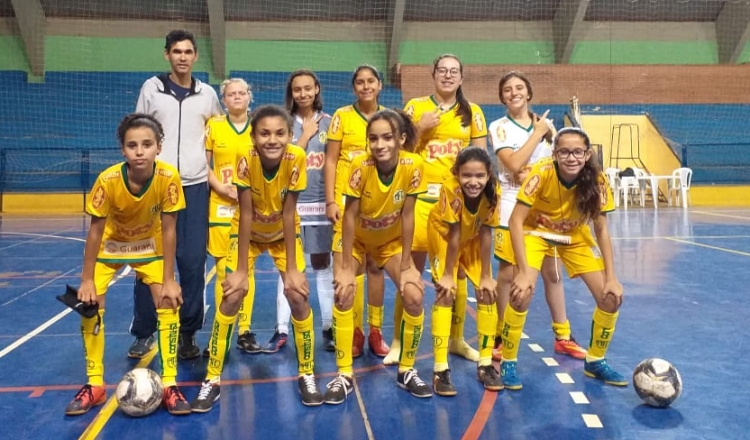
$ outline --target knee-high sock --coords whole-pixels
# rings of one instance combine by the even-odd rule
[[[382,324],[384,312],[384,306],[374,306],[367,304],[367,318],[370,329],[376,329],[380,330],[382,328]]]
[[[596,307],[594,311],[592,321],[590,345],[588,350],[587,359],[590,361],[604,358],[615,329],[615,325],[620,312],[610,313],[606,312]]]
[[[314,342],[313,319],[313,313],[311,309],[309,313],[305,319],[298,321],[292,315],[291,319],[294,331],[294,339],[297,353],[298,365],[298,371],[299,375],[308,374],[313,374],[314,366]]]
[[[216,257],[215,261],[216,273],[216,279],[214,285],[214,300],[215,310],[218,311],[222,301],[223,293],[222,283],[226,278],[226,257]]]
[[[452,312],[452,321],[450,338],[454,340],[464,340],[464,326],[468,294],[468,283],[466,278],[457,280],[456,294]]]
[[[353,313],[352,308],[346,311],[342,311],[334,305],[333,310],[333,321],[334,339],[336,350],[336,363],[339,373],[351,376],[353,372],[352,348],[354,328],[353,317]]]
[[[494,344],[494,340],[497,323],[497,309],[496,304],[477,304],[477,323],[478,341],[479,357],[478,366],[483,366],[490,365],[492,360],[492,351]]]
[[[165,388],[176,384],[177,366],[177,353],[178,337],[180,329],[180,320],[179,312],[171,309],[157,309],[157,327],[159,351],[162,374],[162,382]]]
[[[291,317],[291,309],[288,301],[284,293],[284,286],[282,277],[279,275],[278,285],[277,283],[276,309],[277,323],[276,325],[278,333],[289,334],[289,324]]]
[[[254,303],[255,285],[254,270],[251,269],[248,274],[248,292],[241,303],[238,314],[238,333],[242,334],[245,332],[250,331],[252,320],[253,309]]]
[[[560,339],[569,340],[571,336],[571,329],[569,321],[566,321],[562,323],[558,323],[554,322],[552,324],[553,333],[555,334],[555,338]]]
[[[416,360],[416,356],[423,331],[424,311],[420,311],[419,316],[411,316],[408,312],[404,311],[401,325],[400,338],[402,342],[398,370],[402,372],[413,368]]]
[[[332,319],[334,294],[334,290],[332,282],[333,278],[332,267],[319,270],[314,270],[319,304],[320,308],[322,325],[323,330],[331,329]]]
[[[354,328],[363,331],[364,325],[364,315],[365,293],[365,274],[357,275],[355,279],[356,283],[353,309],[354,315]]]
[[[518,312],[512,308],[511,304],[507,304],[504,314],[504,327],[501,335],[503,340],[502,356],[502,360],[515,361],[517,358],[521,338],[528,311]]]
[[[99,319],[96,317],[88,318],[81,316],[81,333],[82,335],[88,380],[88,384],[95,386],[103,386],[103,373],[104,371],[103,362],[105,343],[103,314],[104,316],[104,309],[99,308],[98,313]],[[98,329],[96,327],[101,318],[101,322]]]
[[[219,379],[223,370],[227,352],[231,345],[230,341],[232,336],[236,316],[226,316],[218,309],[216,312],[209,344],[209,361],[207,367],[207,371],[206,380],[215,381]]]
[[[448,361],[448,354],[449,340],[451,332],[451,320],[452,308],[435,304],[433,307],[431,320],[433,341],[434,359],[434,366],[433,370],[437,372],[445,370],[449,368]]]
[[[393,340],[400,340],[400,327],[403,315],[403,306],[401,292],[397,291],[395,292],[394,309],[393,314],[394,322],[393,320],[394,331]]]

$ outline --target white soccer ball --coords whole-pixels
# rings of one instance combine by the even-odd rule
[[[650,358],[644,360],[638,364],[633,373],[633,383],[637,394],[646,404],[655,407],[663,408],[668,406],[678,399],[682,390],[682,381],[678,370],[669,362],[665,360],[657,358]]]
[[[148,415],[152,413],[158,408],[162,401],[163,391],[163,387],[160,376],[150,369],[144,368],[135,368],[127,373],[118,384],[115,395],[120,409],[126,414],[133,417],[140,417]]]

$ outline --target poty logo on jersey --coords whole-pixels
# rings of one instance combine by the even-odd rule
[[[340,126],[340,116],[336,114],[331,123],[331,132],[334,134],[338,133]]]
[[[436,142],[427,144],[427,159],[434,159],[444,157],[448,157],[455,158],[461,150],[462,143],[458,140],[451,139],[443,143]]]
[[[154,254],[156,250],[155,241],[152,237],[148,239],[129,242],[124,242],[112,240],[105,240],[104,251],[105,254],[118,255],[145,255]]]
[[[359,187],[361,183],[362,177],[362,170],[358,167],[351,175],[349,180],[349,184],[350,188],[357,190]]]
[[[306,166],[308,170],[318,170],[323,168],[325,160],[325,154],[322,152],[310,152],[307,156],[306,162]]]
[[[220,169],[220,173],[222,182],[224,184],[228,184],[232,182],[232,180],[233,170],[231,166],[227,167],[224,167]]]
[[[98,186],[94,193],[93,197],[92,198],[92,204],[95,209],[99,209],[103,204],[106,198],[105,190],[102,186]]]
[[[370,219],[360,218],[360,227],[364,229],[371,230],[379,230],[388,228],[395,224],[398,220],[401,211],[395,211],[391,213],[376,219]]]
[[[257,223],[266,224],[271,224],[276,223],[282,219],[282,211],[278,211],[268,214],[266,214],[261,211],[257,209],[254,209],[253,221]]]
[[[167,197],[171,205],[177,205],[179,201],[179,190],[176,184],[177,183],[172,183],[168,186],[167,191]]]
[[[478,132],[482,132],[484,129],[484,122],[481,114],[479,113],[475,113],[474,116],[474,123],[475,127]]]
[[[524,188],[524,193],[526,196],[530,196],[535,192],[539,185],[541,180],[539,175],[537,174],[538,175],[534,175],[529,179]]]
[[[400,189],[396,191],[393,196],[393,203],[398,205],[399,204],[403,201],[404,197],[404,191]]]
[[[246,157],[243,156],[237,165],[237,177],[240,179],[245,179],[247,178],[249,173],[249,169]]]
[[[132,228],[125,228],[119,225],[115,225],[114,228],[115,229],[114,234],[119,237],[123,237],[128,238],[140,236],[146,234],[151,230],[152,226],[152,222],[148,222],[150,223],[138,225]]]

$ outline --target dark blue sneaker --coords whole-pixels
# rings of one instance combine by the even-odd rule
[[[616,386],[628,386],[628,380],[622,375],[613,370],[607,363],[605,359],[590,362],[586,361],[584,364],[584,373],[586,376],[601,380],[608,384]]]
[[[518,390],[522,389],[522,384],[517,374],[517,361],[502,361],[500,365],[500,372],[502,383],[505,389],[512,390]]]
[[[280,333],[277,327],[270,340],[262,347],[262,353],[275,353],[279,351],[283,347],[286,345],[289,336],[285,333]]]

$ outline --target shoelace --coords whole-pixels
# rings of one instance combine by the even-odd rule
[[[312,394],[317,393],[317,388],[314,377],[313,375],[302,375],[303,379],[307,392]]]
[[[427,386],[417,374],[418,373],[414,370],[410,370],[406,373],[405,382],[406,383],[408,383],[413,380],[416,385],[416,386],[420,387]]]
[[[93,400],[93,394],[92,387],[89,385],[85,385],[87,386],[82,387],[77,394],[74,400],[85,400],[85,398],[88,398],[88,400]]]
[[[167,397],[167,401],[171,403],[171,404],[175,404],[180,401],[186,401],[185,397],[181,392],[176,386],[171,386],[173,387],[169,387],[164,391]]]
[[[343,389],[345,393],[346,392],[350,386],[347,381],[347,379],[341,376],[339,376],[329,384],[329,388],[331,391],[336,393]]]
[[[208,398],[209,394],[212,390],[213,386],[214,385],[209,382],[204,382],[202,385],[197,398],[199,400],[205,400]]]

